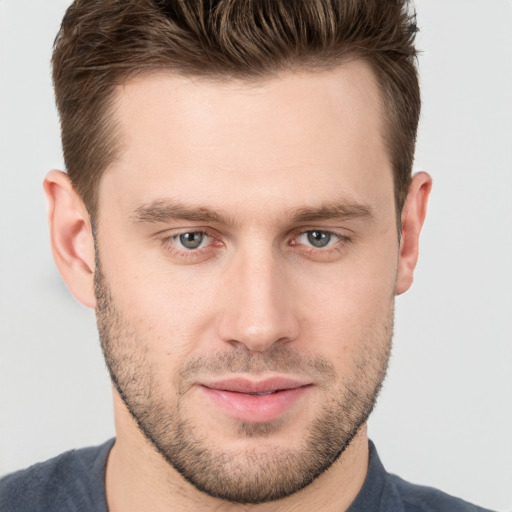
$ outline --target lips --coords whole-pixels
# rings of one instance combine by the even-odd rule
[[[241,378],[235,378],[210,382],[201,385],[202,391],[213,403],[219,409],[225,414],[235,419],[247,422],[259,423],[272,421],[283,415],[312,388],[312,382],[303,380],[281,377],[273,377],[258,381]]]

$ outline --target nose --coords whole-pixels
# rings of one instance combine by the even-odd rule
[[[244,345],[249,351],[264,352],[276,345],[284,344],[295,340],[299,333],[299,323],[294,311],[294,304],[296,297],[293,291],[293,283],[276,257],[269,250],[269,254],[253,254],[238,257],[226,273],[222,288],[221,318],[218,324],[218,335],[224,341],[233,345]]]

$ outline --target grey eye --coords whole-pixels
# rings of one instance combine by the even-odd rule
[[[187,249],[197,249],[201,247],[204,241],[208,238],[206,234],[202,232],[190,232],[188,233],[184,233],[177,236],[180,245]]]
[[[332,233],[324,231],[319,231],[316,230],[312,231],[307,231],[307,239],[310,244],[314,247],[321,248],[327,246],[331,241]]]

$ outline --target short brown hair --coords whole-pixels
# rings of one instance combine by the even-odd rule
[[[420,98],[414,42],[416,30],[415,17],[407,0],[76,0],[67,10],[55,42],[52,64],[56,100],[61,120],[63,153],[68,174],[93,218],[97,212],[97,188],[102,174],[115,158],[119,149],[114,122],[113,101],[115,87],[137,74],[166,69],[187,76],[205,76],[222,79],[234,78],[247,80],[264,78],[286,69],[316,70],[333,68],[348,58],[361,58],[370,65],[379,83],[385,114],[383,134],[394,174],[395,202],[398,219],[409,188],[420,109]]]

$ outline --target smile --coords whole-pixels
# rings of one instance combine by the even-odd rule
[[[215,407],[232,418],[240,421],[256,423],[269,422],[279,418],[289,410],[305,395],[310,392],[313,386],[311,382],[285,378],[272,378],[261,381],[254,381],[237,378],[213,382],[201,385],[201,390],[211,401]]]

